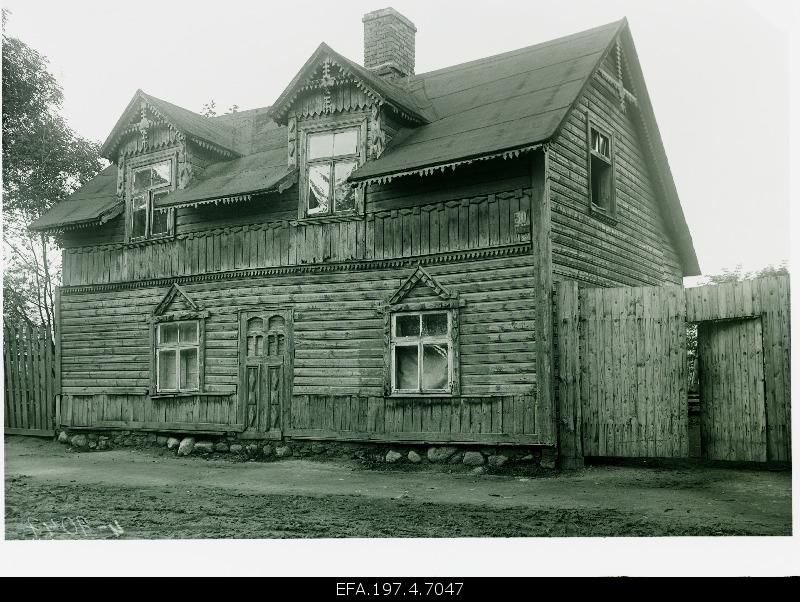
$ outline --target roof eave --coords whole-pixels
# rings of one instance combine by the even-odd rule
[[[94,217],[81,220],[61,222],[40,227],[34,222],[27,227],[28,230],[36,232],[55,232],[79,229],[83,228],[103,225],[121,214],[124,209],[124,203],[120,201],[99,215]],[[77,202],[75,201],[65,201],[68,202]]]

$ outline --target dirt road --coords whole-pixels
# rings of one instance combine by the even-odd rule
[[[22,437],[5,437],[6,539],[154,538],[453,537],[732,535],[791,535],[791,476],[790,471],[594,466],[575,473],[531,478],[500,475],[475,475],[468,472],[373,470],[351,461],[313,461],[297,459],[266,463],[174,457],[166,451],[121,449],[104,452],[73,452],[54,442]]]

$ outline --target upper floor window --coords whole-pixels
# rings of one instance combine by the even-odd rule
[[[356,191],[347,184],[347,177],[358,167],[361,154],[361,127],[342,129],[313,133],[309,133],[306,137],[307,203],[306,216],[317,216],[342,213],[353,213],[356,209]]]
[[[590,209],[608,217],[614,217],[615,211],[615,193],[613,159],[613,137],[589,121],[588,129],[589,147],[589,187]]]
[[[172,188],[173,178],[173,163],[169,159],[145,166],[134,168],[131,173],[132,178],[131,187],[131,197],[130,240],[164,236],[170,234],[172,223],[172,210],[160,211],[154,211],[154,204],[155,200],[168,194]]]

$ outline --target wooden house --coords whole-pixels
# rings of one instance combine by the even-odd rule
[[[242,439],[298,439],[553,446],[557,440],[553,379],[553,282],[566,278],[590,287],[677,284],[700,271],[650,103],[628,24],[625,20],[506,53],[422,74],[414,73],[415,25],[391,8],[364,15],[364,65],[358,65],[322,43],[270,107],[207,118],[138,90],[101,148],[112,165],[30,227],[56,235],[63,248],[63,279],[58,302],[59,421],[63,426],[179,433],[235,434]]]

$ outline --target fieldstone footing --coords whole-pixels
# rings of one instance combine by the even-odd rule
[[[201,439],[189,434],[181,436],[131,431],[70,432],[67,428],[58,433],[57,441],[83,451],[103,451],[122,446],[159,447],[181,456],[228,457],[243,461],[288,459],[293,458],[338,458],[371,464],[418,465],[439,464],[442,470],[462,470],[466,467],[482,467],[484,472],[504,471],[514,466],[528,470],[554,469],[559,460],[554,447],[527,447],[472,445],[430,445],[365,442],[287,440],[270,442],[250,440],[242,441],[234,434],[206,435]]]

